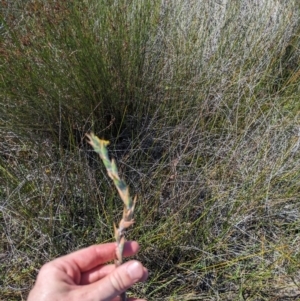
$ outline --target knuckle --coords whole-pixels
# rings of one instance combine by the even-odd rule
[[[118,293],[120,293],[127,289],[126,280],[123,276],[119,273],[114,273],[110,274],[110,282],[114,290]]]

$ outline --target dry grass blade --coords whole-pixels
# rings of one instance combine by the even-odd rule
[[[120,266],[123,261],[123,252],[125,240],[125,233],[126,229],[134,223],[133,214],[136,202],[136,196],[133,201],[129,193],[129,189],[125,182],[119,177],[118,172],[117,166],[114,160],[109,160],[108,152],[106,147],[109,143],[109,141],[99,139],[97,136],[92,133],[86,136],[89,138],[89,144],[93,147],[94,151],[98,153],[104,164],[107,170],[109,176],[113,181],[124,204],[123,216],[119,224],[118,229],[114,223],[114,229],[115,237],[117,244],[116,254],[116,258],[115,262],[116,266]],[[127,300],[125,291],[121,296],[121,298],[123,301]]]

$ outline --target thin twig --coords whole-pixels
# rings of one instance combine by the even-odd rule
[[[123,215],[118,227],[114,223],[114,233],[117,244],[115,264],[118,268],[123,262],[123,252],[125,241],[125,233],[126,229],[134,223],[133,214],[136,202],[137,196],[132,201],[132,199],[129,193],[129,189],[125,182],[119,177],[118,172],[117,166],[114,160],[110,160],[108,155],[107,146],[109,143],[109,141],[99,139],[97,136],[92,133],[86,135],[89,139],[88,143],[89,142],[93,148],[100,156],[106,168],[107,172],[109,176],[113,181],[124,204]],[[126,292],[125,291],[120,296],[122,301],[127,301]]]

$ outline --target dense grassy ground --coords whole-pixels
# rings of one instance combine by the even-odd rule
[[[0,6],[0,222],[1,226],[0,257],[0,294],[3,300],[25,300],[41,264],[58,256],[88,245],[112,240],[112,223],[120,218],[122,204],[100,161],[87,144],[84,135],[92,130],[98,135],[111,141],[110,151],[132,191],[139,196],[135,216],[136,224],[128,233],[128,239],[137,239],[142,246],[138,257],[150,270],[149,281],[132,289],[132,293],[152,300],[298,300],[300,296],[299,204],[300,190],[300,108],[299,95],[300,73],[300,6],[298,1],[256,0],[201,1],[189,0],[150,1],[100,0],[72,1],[2,0]]]

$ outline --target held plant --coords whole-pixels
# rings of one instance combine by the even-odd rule
[[[92,133],[86,135],[89,139],[89,144],[93,147],[94,151],[98,153],[104,164],[106,168],[107,172],[109,176],[113,181],[124,204],[123,215],[118,227],[114,223],[114,228],[115,238],[117,243],[115,265],[120,266],[123,261],[123,252],[125,241],[125,233],[126,229],[134,223],[133,214],[136,202],[137,196],[133,200],[129,193],[129,189],[125,182],[119,177],[116,163],[114,159],[110,160],[108,155],[108,151],[106,146],[109,144],[109,141],[99,139],[97,136]],[[122,301],[127,301],[126,294],[125,291],[121,296]]]

